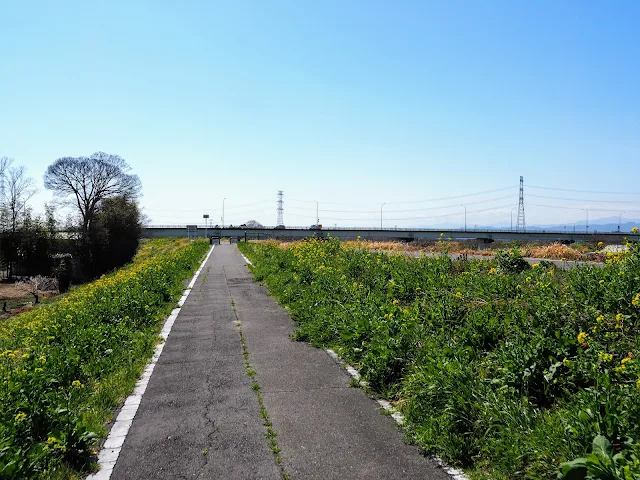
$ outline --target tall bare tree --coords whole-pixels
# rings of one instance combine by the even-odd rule
[[[141,194],[141,184],[138,176],[129,173],[131,168],[121,156],[98,152],[88,157],[61,157],[48,167],[44,177],[45,188],[52,190],[69,204],[77,207],[82,220],[81,233],[86,235],[98,210],[100,202],[104,199],[116,196],[122,196],[133,201]]]
[[[9,167],[4,183],[5,195],[5,206],[8,218],[9,226],[12,233],[15,233],[18,228],[18,222],[21,214],[24,215],[27,203],[37,192],[34,180],[26,175],[25,166]]]

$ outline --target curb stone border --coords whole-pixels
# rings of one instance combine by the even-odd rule
[[[362,386],[367,386],[367,382],[363,381],[357,369],[348,364],[334,351],[330,349],[324,349],[325,352],[338,364],[342,367]],[[434,454],[431,454],[427,456],[433,461],[455,480],[469,480],[469,478],[461,471],[448,465],[438,456]],[[404,416],[393,407],[387,400],[374,398],[379,405],[395,420],[398,425],[402,426],[404,422]]]
[[[210,249],[178,302],[178,308],[173,309],[163,326],[160,335],[163,341],[156,346],[152,358],[147,364],[133,391],[126,399],[98,455],[99,471],[88,476],[86,480],[109,480],[111,476],[127,435],[142,399],[155,366],[162,352],[173,325],[205,264],[213,251],[215,244]]]

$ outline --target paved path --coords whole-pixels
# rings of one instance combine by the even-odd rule
[[[284,309],[277,305],[264,288],[254,283],[242,257],[233,245],[216,246],[178,317],[154,371],[113,472],[111,479],[279,479],[285,473],[292,479],[410,479],[443,480],[451,478],[420,453],[418,448],[402,443],[403,436],[392,419],[379,413],[377,404],[359,389],[349,387],[350,376],[323,351],[288,339],[295,326]],[[257,399],[245,370],[241,343],[236,320],[240,321],[249,356],[281,451],[282,465],[277,464],[266,437]]]

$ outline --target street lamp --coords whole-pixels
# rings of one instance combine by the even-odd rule
[[[383,227],[383,206],[387,203],[382,203],[380,210],[380,229],[384,228]]]
[[[224,230],[224,214],[225,202],[226,198],[227,197],[223,198],[222,215],[221,219],[222,223],[222,227]]]
[[[586,213],[586,228],[585,232],[588,233],[588,227],[589,229],[588,220],[588,210],[584,209],[584,210]]]
[[[467,216],[466,205],[462,204],[461,206],[465,207],[464,208],[464,230],[466,233],[467,229]]]
[[[317,219],[316,226],[319,227],[319,217],[318,202],[317,200],[313,200],[316,202],[316,215]]]
[[[205,237],[208,237],[208,223],[209,215],[207,214],[203,214],[203,219],[205,219]]]

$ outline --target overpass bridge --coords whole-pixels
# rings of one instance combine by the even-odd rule
[[[640,240],[640,235],[618,232],[537,230],[527,231],[472,229],[406,229],[350,228],[323,228],[319,230],[301,227],[276,228],[272,227],[254,228],[232,227],[216,228],[192,225],[159,225],[145,227],[143,234],[146,237],[197,237],[203,238],[212,236],[248,239],[300,239],[316,236],[331,236],[343,239],[354,239],[358,238],[370,240],[431,241],[440,239],[442,234],[447,238],[458,240],[477,240],[479,244],[487,244],[497,241],[511,241],[515,240],[546,243],[559,242],[567,243],[580,242],[603,242],[607,244],[622,244],[625,238],[632,238]]]

